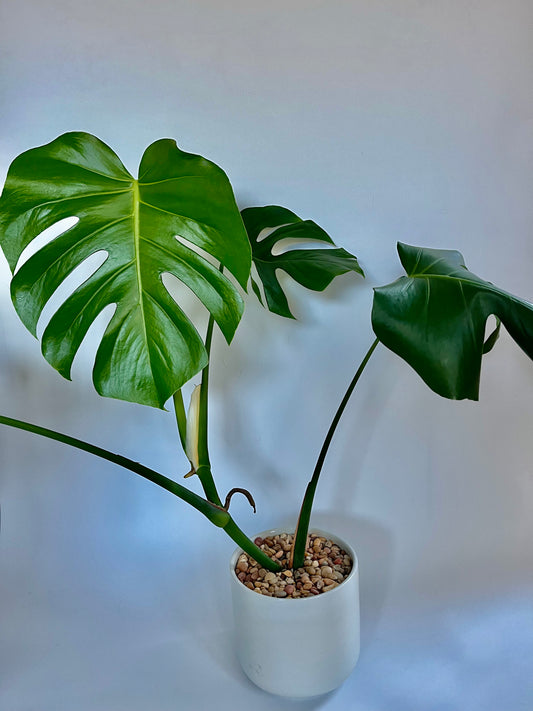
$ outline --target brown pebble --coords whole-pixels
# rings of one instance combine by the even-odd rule
[[[234,571],[240,581],[255,592],[272,597],[309,597],[328,591],[343,582],[352,569],[352,561],[345,551],[328,539],[314,534],[309,534],[303,568],[291,570],[285,569],[275,573],[260,567],[258,563],[245,553],[240,554]],[[285,533],[264,537],[256,537],[255,542],[267,555],[286,567],[287,555],[292,545],[294,535]]]

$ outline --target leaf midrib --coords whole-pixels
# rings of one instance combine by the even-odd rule
[[[146,325],[142,281],[142,275],[140,255],[140,218],[139,209],[141,201],[139,191],[139,184],[138,180],[134,180],[132,184],[132,196],[133,202],[132,223],[134,238],[134,257],[139,293],[139,303],[144,340],[147,348],[150,369],[154,383],[156,382],[154,370],[152,362],[152,355]]]

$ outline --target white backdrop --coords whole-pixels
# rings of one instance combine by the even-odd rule
[[[321,296],[288,283],[296,323],[265,313],[252,299],[230,350],[216,337],[212,369],[211,454],[220,491],[246,485],[259,503],[255,518],[244,501],[235,499],[231,511],[248,533],[293,522],[326,428],[355,367],[372,341],[369,317],[373,288],[400,275],[395,241],[461,250],[472,271],[522,297],[532,299],[533,53],[531,42],[533,7],[528,0],[464,0],[237,1],[48,0],[3,0],[0,9],[0,178],[18,153],[72,129],[93,132],[114,148],[133,172],[146,145],[161,137],[174,137],[183,149],[209,156],[229,173],[240,205],[280,204],[322,225],[338,244],[358,255],[368,279],[346,274]],[[446,401],[431,393],[406,364],[381,346],[372,359],[335,439],[318,493],[315,523],[347,536],[359,552],[362,581],[362,657],[354,674],[336,694],[297,706],[328,709],[514,711],[533,707],[533,563],[532,364],[505,333],[484,363],[480,403]],[[98,711],[196,709],[213,702],[220,708],[286,709],[291,705],[257,690],[242,676],[232,652],[227,560],[234,546],[224,534],[170,495],[118,468],[27,434],[1,428],[0,443],[2,527],[0,537],[0,708],[4,711]],[[74,383],[66,382],[41,359],[38,344],[19,323],[9,301],[9,270],[1,257],[0,370],[1,413],[46,425],[119,452],[177,478],[186,471],[171,414],[97,397],[88,374],[99,328],[94,328],[74,367]]]

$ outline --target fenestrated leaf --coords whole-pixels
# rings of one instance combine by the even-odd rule
[[[498,337],[500,320],[511,336],[529,357],[533,359],[533,305],[513,296],[476,276],[465,267],[463,255],[456,251],[421,248],[398,243],[398,253],[407,274],[388,286],[375,289],[372,317],[374,331],[381,342],[409,363],[435,392],[450,399],[478,399],[482,355],[492,348]],[[484,344],[486,320],[492,314],[498,318],[496,329]]]
[[[96,137],[83,133],[67,133],[44,146],[22,153],[11,165],[0,201],[0,241],[13,272],[25,247],[44,230],[67,216],[80,218],[75,225],[37,251],[16,272],[11,285],[12,300],[21,319],[34,336],[40,314],[51,296],[68,275],[90,255],[103,251],[108,255],[101,267],[65,300],[47,324],[42,339],[43,356],[64,376],[69,378],[73,359],[92,322],[109,303],[117,305],[97,351],[93,373],[95,388],[103,395],[159,407],[208,361],[201,337],[162,283],[163,273],[173,274],[199,298],[218,324],[227,340],[231,340],[243,311],[242,299],[233,284],[210,262],[180,240],[179,236],[214,256],[245,288],[252,263],[249,244],[227,175],[217,166],[204,158],[181,151],[172,139],[162,139],[149,146],[142,157],[138,181],[131,176],[113,151]]]
[[[287,299],[276,275],[276,270],[281,269],[306,288],[316,291],[323,291],[336,276],[352,271],[364,275],[356,257],[341,248],[315,249],[292,249],[277,255],[272,254],[273,247],[280,241],[286,239],[294,239],[308,241],[314,240],[334,245],[333,241],[325,231],[311,220],[303,220],[286,208],[275,206],[245,208],[241,213],[248,235],[252,249],[252,258],[263,285],[264,293],[269,310],[282,316],[293,318]],[[266,228],[276,228],[264,239],[258,240],[260,233]],[[253,284],[254,293],[259,296],[260,292]]]

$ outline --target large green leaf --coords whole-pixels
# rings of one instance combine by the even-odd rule
[[[398,253],[407,274],[388,286],[375,289],[372,317],[373,328],[380,341],[410,364],[433,390],[446,398],[478,400],[482,354],[494,345],[500,326],[484,344],[486,320],[492,313],[501,321],[511,336],[529,357],[533,359],[533,305],[515,297],[476,276],[465,267],[463,256],[457,251],[426,249],[398,243]]]
[[[0,201],[0,241],[14,275],[11,287],[13,303],[24,324],[35,336],[38,319],[48,300],[70,273],[93,253],[106,252],[105,262],[62,303],[45,328],[42,339],[43,354],[53,367],[69,379],[74,357],[91,324],[107,304],[117,305],[97,351],[93,373],[93,381],[99,394],[159,407],[207,362],[207,355],[197,330],[163,285],[162,274],[173,274],[196,295],[213,316],[229,343],[242,316],[243,302],[236,288],[215,266],[179,238],[200,247],[221,263],[245,288],[251,264],[250,247],[227,175],[213,163],[199,156],[182,152],[171,139],[162,139],[149,146],[142,157],[138,179],[134,179],[109,147],[88,133],[66,133],[47,145],[25,152],[12,162]],[[34,238],[61,219],[74,216],[80,221],[41,248],[15,271],[20,255]]]
[[[286,208],[274,206],[245,208],[241,213],[252,248],[252,257],[263,286],[267,305],[270,311],[286,317],[293,318],[287,299],[276,275],[276,270],[281,269],[306,288],[317,291],[323,291],[336,276],[352,271],[364,275],[355,257],[342,248],[314,249],[292,249],[276,255],[272,254],[273,247],[280,241],[285,239],[314,240],[330,244],[334,244],[326,232],[311,220],[303,220]],[[261,231],[274,228],[272,232],[264,239],[258,240]],[[260,292],[254,281],[252,285],[255,293],[260,299]]]

